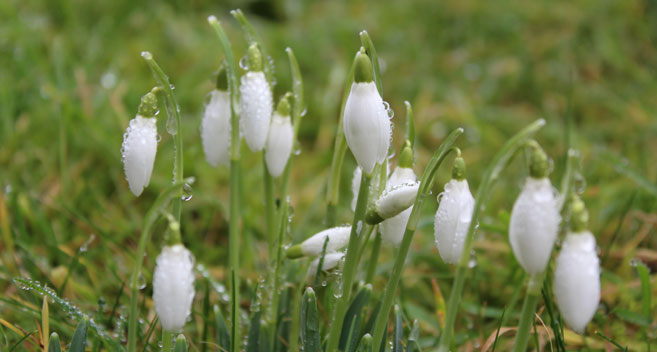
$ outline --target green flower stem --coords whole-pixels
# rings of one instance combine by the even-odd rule
[[[354,277],[358,266],[359,256],[358,258],[360,236],[359,227],[363,228],[364,222],[364,217],[367,204],[372,176],[363,172],[360,185],[355,212],[351,228],[350,236],[343,267],[342,286],[342,296],[337,300],[333,315],[332,322],[329,333],[326,351],[329,352],[337,351],[342,325],[348,304]]]
[[[368,264],[368,268],[366,276],[366,283],[370,284],[373,280],[375,273],[382,241],[381,234],[378,230],[374,239],[372,247],[372,253]]]
[[[220,42],[225,59],[231,105],[231,135],[230,158],[230,172],[229,239],[229,267],[231,287],[231,352],[238,352],[240,344],[239,327],[239,252],[239,201],[240,157],[239,117],[236,109],[239,104],[239,97],[237,77],[237,68],[236,63],[230,43],[218,20],[213,16],[209,16],[208,21],[215,31]]]
[[[465,276],[474,238],[474,234],[479,215],[483,208],[484,202],[492,185],[497,179],[502,171],[518,149],[522,147],[529,138],[539,129],[545,124],[545,120],[539,119],[531,124],[507,141],[500,151],[495,156],[491,164],[485,173],[483,177],[477,193],[471,221],[467,233],[463,249],[450,295],[448,303],[445,323],[439,343],[439,352],[449,352],[455,320],[463,290]]]
[[[527,292],[523,305],[520,322],[517,332],[513,352],[522,352],[526,351],[528,342],[530,329],[534,320],[534,315],[538,299],[541,292],[542,283],[545,276],[542,274],[532,275],[529,278]]]
[[[274,186],[274,180],[269,172],[267,167],[264,153],[262,153],[263,175],[264,184],[265,210],[265,216],[266,232],[268,244],[268,260],[271,261],[274,257],[275,236],[277,232],[275,222],[275,213]]]
[[[263,44],[255,29],[247,19],[244,15],[241,9],[237,9],[230,12],[233,17],[238,21],[246,35],[247,40],[251,43],[257,43],[258,46],[263,59],[264,68],[264,72],[267,80],[270,84],[270,88],[273,89],[273,85],[271,84],[274,80],[274,69],[270,57]]]
[[[178,104],[168,77],[154,59],[150,52],[143,52],[142,56],[146,61],[150,68],[154,77],[164,94],[166,110],[170,120],[173,116],[175,120],[175,127],[176,133],[173,134],[175,149],[173,176],[173,183],[179,183],[183,178],[183,154],[182,131],[180,109]],[[182,188],[179,194],[173,201],[173,214],[176,220],[180,223],[182,200]]]
[[[172,346],[173,334],[167,331],[163,331],[162,338],[162,351],[167,352],[173,351],[172,350]]]
[[[401,275],[403,266],[407,256],[413,236],[416,230],[419,221],[421,208],[425,199],[430,192],[436,172],[449,153],[454,150],[452,146],[456,140],[463,132],[463,128],[458,128],[449,135],[434,154],[421,177],[420,186],[405,231],[390,277],[383,296],[381,308],[375,324],[373,339],[374,346],[373,351],[379,351],[385,331],[388,325],[388,318],[396,291]]]
[[[135,259],[135,267],[130,280],[131,297],[130,298],[130,311],[128,319],[128,352],[135,352],[137,341],[137,327],[139,292],[139,278],[141,275],[141,270],[147,243],[150,242],[150,237],[153,225],[162,211],[168,204],[171,199],[182,187],[185,183],[189,184],[193,183],[193,178],[189,178],[178,183],[172,185],[168,187],[158,196],[153,204],[144,217],[144,221]]]
[[[289,204],[285,203],[281,208],[281,219],[278,231],[277,250],[273,281],[273,289],[271,293],[271,301],[269,305],[269,320],[272,334],[272,338],[276,336],[277,319],[279,296],[280,277],[281,275],[280,271],[283,254],[283,246],[282,244],[288,223],[287,218]],[[273,344],[276,341],[272,341]]]

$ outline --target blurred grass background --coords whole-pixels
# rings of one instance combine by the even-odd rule
[[[640,284],[634,265],[640,261],[650,268],[653,282],[657,268],[656,210],[657,92],[657,7],[653,1],[390,1],[155,1],[9,0],[0,2],[0,159],[2,252],[0,317],[25,332],[36,331],[40,298],[13,285],[12,278],[22,276],[43,282],[90,314],[99,316],[122,338],[122,317],[129,298],[124,284],[130,276],[142,216],[160,191],[170,182],[173,147],[161,117],[159,150],[151,183],[139,199],[129,193],[120,158],[120,146],[127,123],[134,116],[140,97],[155,84],[139,52],[149,50],[170,77],[182,109],[185,165],[184,175],[197,177],[192,199],[184,204],[182,225],[185,243],[216,280],[223,281],[227,254],[228,172],[223,168],[212,169],[204,160],[199,131],[205,95],[213,88],[212,75],[221,60],[220,47],[205,18],[214,13],[223,22],[239,58],[246,44],[228,10],[241,7],[263,38],[276,66],[276,97],[290,89],[290,76],[284,49],[293,48],[303,72],[308,113],[300,129],[300,154],[294,161],[290,191],[294,208],[291,240],[296,242],[322,229],[324,187],[329,169],[343,86],[353,54],[359,47],[358,31],[367,29],[375,43],[383,71],[383,96],[395,111],[395,147],[402,145],[405,99],[413,103],[418,141],[416,172],[420,173],[434,149],[451,129],[461,126],[467,131],[459,143],[467,162],[471,187],[475,190],[489,160],[510,135],[540,116],[549,122],[536,138],[554,159],[553,184],[559,185],[567,145],[566,122],[570,118],[576,127],[574,146],[583,153],[578,186],[591,213],[591,229],[597,237],[602,262],[602,302],[585,339],[568,337],[571,348],[612,348],[595,331],[635,350],[657,345],[656,310],[642,314]],[[520,306],[506,307],[523,279],[506,239],[509,212],[526,172],[521,158],[516,158],[492,192],[478,236],[476,263],[470,275],[457,328],[457,344],[464,350],[479,349],[496,329],[505,306],[507,326],[515,326]],[[447,296],[453,271],[440,260],[433,242],[432,217],[436,204],[426,205],[421,229],[416,235],[403,278],[400,300],[408,319],[419,319],[423,346],[435,346],[440,329],[440,310],[432,281]],[[262,170],[259,155],[243,152],[244,275],[255,283],[264,272]],[[350,220],[350,179],[355,163],[347,152],[339,217],[343,223]],[[52,328],[69,340],[76,323],[51,307]],[[394,251],[385,247],[373,292],[383,289]],[[157,232],[148,250],[145,278],[147,283],[163,238]],[[0,345],[4,351],[21,338],[5,325],[0,326]],[[185,329],[197,348],[200,316]],[[434,185],[436,195],[450,176],[446,167]],[[512,333],[502,337],[497,347],[503,351],[513,340]],[[142,292],[150,298],[150,284]]]

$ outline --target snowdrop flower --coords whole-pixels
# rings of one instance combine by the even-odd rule
[[[362,170],[360,166],[357,166],[354,171],[352,179],[352,195],[351,208],[354,212],[357,204],[357,200],[362,176]]]
[[[465,163],[461,157],[457,157],[454,162],[453,177],[444,187],[444,192],[438,196],[439,202],[439,206],[435,215],[434,224],[434,232],[436,244],[442,259],[447,263],[454,264],[458,263],[461,257],[467,233],[471,220],[474,207],[474,200],[465,177]]]
[[[394,216],[383,221],[380,226],[381,235],[383,240],[397,246],[402,240],[410,216],[414,206],[411,206]],[[389,191],[403,185],[420,185],[416,181],[417,177],[411,168],[401,167],[398,166],[390,177],[386,186],[386,190]],[[413,186],[416,189],[412,193],[411,202],[414,202],[417,191],[417,187]]]
[[[156,260],[156,267],[153,276],[153,297],[155,308],[161,323],[164,330],[172,332],[180,330],[184,325],[191,311],[191,305],[195,294],[194,287],[194,260],[192,254],[181,244],[177,244],[172,246],[165,246]]]
[[[512,249],[516,258],[525,271],[531,275],[538,274],[544,271],[548,262],[557,234],[560,220],[558,199],[547,175],[547,157],[537,144],[532,153],[532,159],[530,163],[530,175],[525,182],[523,189],[515,203],[511,215],[509,230],[509,236]]]
[[[373,80],[372,63],[362,48],[355,58],[355,67],[354,80],[345,107],[343,119],[345,137],[348,145],[359,165],[367,174],[371,173],[376,163],[382,163],[387,155],[391,137],[391,124],[382,99]]]
[[[201,127],[201,135],[206,161],[215,168],[218,165],[228,165],[230,157],[231,129],[231,115],[230,98],[229,94],[226,90],[226,73],[222,70],[217,81],[218,88],[210,92],[210,99],[208,104],[206,105]]]
[[[284,170],[290,156],[293,147],[294,131],[291,123],[290,114],[290,107],[287,95],[280,99],[277,110],[273,115],[269,131],[265,152],[265,160],[269,173],[275,178],[280,176]]]
[[[272,92],[269,84],[262,69],[262,56],[256,44],[252,44],[248,50],[249,66],[249,70],[241,79],[240,91],[241,95],[240,108],[240,130],[245,139],[250,150],[255,152],[260,151],[265,147],[271,120],[273,107]]]
[[[569,233],[564,241],[560,252],[556,260],[556,267],[554,275],[554,292],[557,305],[565,321],[575,332],[582,334],[597,309],[600,298],[600,277],[599,260],[596,253],[596,242],[594,237],[588,230],[577,233]]]
[[[350,237],[351,226],[339,226],[324,230],[312,236],[301,243],[288,248],[286,254],[288,258],[297,258],[303,256],[316,256],[321,255],[326,240],[328,237],[328,242],[326,245],[326,253],[334,252],[343,248],[347,245]]]
[[[155,87],[153,90],[142,97],[136,117],[129,122],[129,125],[124,135],[121,151],[125,174],[131,191],[136,196],[140,195],[145,187],[149,184],[156,154],[158,138],[156,125],[157,101],[155,93],[159,90]]]
[[[340,252],[335,252],[331,253],[325,253],[324,260],[322,264],[322,271],[328,271],[338,266],[344,257],[344,253]],[[307,274],[307,281],[315,277],[321,257],[318,257],[311,262],[308,269]]]

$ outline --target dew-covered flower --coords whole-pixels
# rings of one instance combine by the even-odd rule
[[[354,80],[346,102],[343,119],[345,137],[348,145],[360,167],[368,174],[372,172],[376,163],[382,163],[387,155],[391,137],[391,125],[386,108],[373,80],[371,62],[368,56],[362,50],[357,56]]]
[[[583,333],[587,324],[592,318],[598,306],[600,298],[600,274],[599,261],[596,251],[596,242],[594,237],[588,230],[577,233],[569,233],[564,241],[560,252],[556,260],[556,268],[554,274],[554,293],[557,305],[567,325],[571,327],[577,333]]]
[[[241,92],[240,111],[240,130],[245,139],[250,150],[255,152],[260,151],[265,147],[271,120],[273,108],[272,92],[270,86],[262,69],[262,58],[259,50],[255,44],[249,48],[249,71],[241,77],[240,94]]]
[[[290,258],[297,258],[303,256],[316,256],[321,255],[326,240],[328,237],[328,242],[326,245],[326,253],[334,252],[344,248],[348,243],[350,236],[351,226],[339,226],[324,230],[312,236],[304,241],[300,244],[288,248],[286,255]]]
[[[139,108],[139,112],[134,119],[131,120],[127,129],[123,137],[123,141],[121,149],[122,160],[124,165],[124,171],[131,191],[135,196],[139,196],[150,181],[157,149],[158,135],[157,136],[156,117],[157,101],[154,92],[150,92],[143,96]]]
[[[417,178],[412,168],[402,167],[397,166],[389,178],[384,193],[377,203],[377,208],[379,215],[386,213],[382,210],[395,211],[410,203],[405,209],[393,216],[385,219],[380,225],[380,229],[383,240],[394,245],[398,245],[402,240],[406,226],[413,208],[412,204],[415,199],[419,185]],[[396,208],[398,209],[387,209],[385,208]]]
[[[341,261],[344,257],[344,252],[334,252],[332,253],[326,253],[324,257],[324,261],[322,263],[322,271],[328,271],[335,268]],[[321,257],[318,257],[312,261],[309,266],[307,273],[307,279],[312,279],[316,275],[319,264]]]
[[[279,103],[278,109],[273,115],[268,135],[267,143],[265,151],[265,160],[269,173],[274,177],[280,176],[284,170],[288,161],[293,146],[294,132],[289,114],[289,105],[287,98],[283,98]]]
[[[557,234],[560,220],[558,200],[556,193],[547,177],[537,179],[532,177],[528,177],[520,194],[514,205],[511,215],[509,230],[510,243],[516,258],[526,272],[533,275],[544,271],[548,262]]]
[[[180,330],[184,325],[191,311],[191,305],[195,294],[194,285],[194,259],[191,253],[181,244],[170,246],[165,246],[156,260],[156,267],[153,276],[153,298],[157,314],[164,330],[172,332]]]
[[[216,167],[218,165],[228,165],[230,157],[231,127],[230,97],[228,92],[223,90],[215,89],[210,94],[210,99],[208,104],[206,105],[201,127],[201,136],[206,159],[209,164]]]
[[[465,240],[472,217],[474,205],[474,199],[470,191],[467,180],[463,179],[452,179],[445,185],[444,190],[438,197],[440,203],[434,219],[434,232],[436,244],[442,259],[447,263],[455,264],[458,263],[462,254]]]

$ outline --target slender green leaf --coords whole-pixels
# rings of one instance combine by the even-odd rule
[[[224,317],[218,305],[214,305],[213,309],[215,316],[216,326],[215,337],[216,341],[220,348],[224,351],[229,351],[231,346],[230,341],[230,334],[226,325]]]
[[[301,337],[303,349],[306,352],[317,352],[321,351],[319,324],[319,317],[317,309],[315,292],[309,286],[305,291],[302,299],[301,314]]]
[[[651,292],[650,271],[644,263],[639,263],[636,267],[639,277],[641,285],[641,296],[642,310],[642,314],[647,317],[651,317]]]
[[[398,305],[394,305],[394,312],[395,318],[394,316],[393,339],[393,352],[403,352],[403,348],[402,343],[403,337],[402,314],[400,309]]]
[[[246,349],[247,352],[260,352],[260,330],[262,310],[257,310],[252,316],[250,323],[247,341],[248,343]]]
[[[352,331],[359,331],[360,319],[362,311],[366,306],[369,301],[372,289],[371,284],[367,284],[360,289],[347,310],[343,323],[340,337],[339,348],[344,351],[348,341],[348,337]],[[355,342],[358,341],[359,336],[355,336]],[[350,351],[352,346],[350,346]]]
[[[419,325],[417,320],[414,320],[412,326],[410,334],[407,343],[406,348],[406,352],[415,352],[416,350],[421,351],[421,350],[418,343],[419,335]]]
[[[84,352],[86,347],[87,339],[87,332],[89,324],[89,318],[83,318],[78,324],[74,333],[71,344],[70,352]]]
[[[364,335],[361,339],[359,344],[358,345],[357,352],[371,352],[372,350],[372,337],[369,333]]]
[[[49,341],[48,352],[62,352],[59,337],[57,333],[53,332],[50,336]]]
[[[187,352],[188,348],[187,344],[187,340],[183,334],[179,334],[176,339],[174,347],[174,351],[177,352]]]

